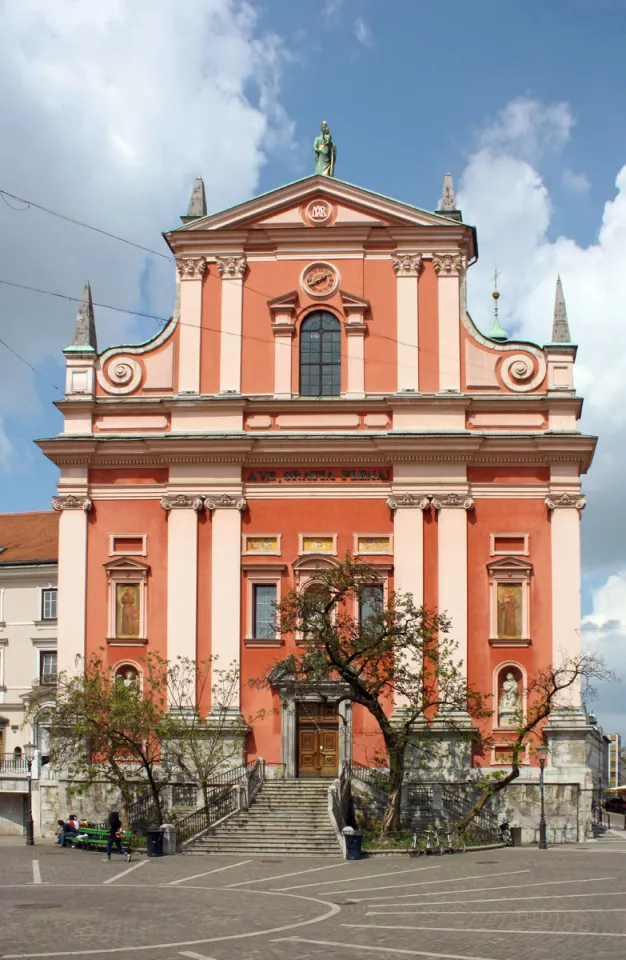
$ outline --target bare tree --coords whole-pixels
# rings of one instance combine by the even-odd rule
[[[558,666],[551,665],[539,670],[530,677],[523,692],[527,710],[520,709],[514,717],[511,729],[514,739],[506,744],[510,751],[510,770],[506,773],[501,770],[483,777],[476,782],[481,791],[479,798],[469,811],[458,821],[457,828],[463,831],[481,811],[489,800],[520,776],[520,757],[525,754],[527,747],[533,748],[541,742],[543,724],[554,713],[570,705],[572,692],[583,689],[588,697],[592,694],[592,682],[614,680],[614,674],[607,669],[602,658],[594,653],[587,653],[577,657],[564,657]],[[490,745],[494,742],[489,740],[484,745]]]
[[[314,588],[289,592],[278,608],[281,630],[299,637],[303,647],[278,664],[264,677],[264,683],[274,683],[279,675],[290,675],[303,690],[314,691],[323,699],[327,697],[329,684],[336,684],[338,700],[360,704],[375,718],[380,729],[386,752],[388,799],[381,826],[381,837],[399,828],[401,791],[409,746],[414,756],[425,758],[432,748],[433,739],[428,733],[428,721],[435,714],[441,719],[463,710],[475,719],[489,715],[482,696],[470,688],[455,654],[457,645],[449,635],[450,619],[417,606],[411,594],[396,593],[384,601],[381,578],[374,567],[347,555],[343,561],[316,571]]]

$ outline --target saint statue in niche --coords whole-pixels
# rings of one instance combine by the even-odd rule
[[[497,587],[497,601],[498,637],[504,639],[520,639],[522,635],[522,585],[518,583],[513,584],[499,583]]]
[[[507,672],[506,676],[502,683],[500,696],[498,705],[499,723],[500,726],[513,726],[519,717],[520,705],[521,707],[518,681],[512,672]]]
[[[116,682],[121,684],[128,690],[137,691],[139,687],[139,678],[137,670],[132,667],[129,666],[120,668],[116,675]]]
[[[116,584],[116,638],[137,638],[140,634],[140,588],[138,584]]]

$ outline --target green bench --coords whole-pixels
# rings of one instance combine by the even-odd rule
[[[65,846],[70,845],[83,849],[105,849],[110,833],[109,828],[91,827],[80,828],[78,834],[67,834],[65,840]],[[126,830],[121,833],[122,844],[129,849],[133,834],[131,830]]]

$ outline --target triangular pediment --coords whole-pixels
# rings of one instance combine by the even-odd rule
[[[473,229],[437,213],[427,211],[337,179],[314,175],[269,192],[228,209],[196,220],[172,231],[171,233],[207,231],[237,227],[262,229],[288,227],[343,225],[425,226],[449,228],[455,231]],[[328,215],[321,209],[325,205],[328,209]]]
[[[533,570],[533,565],[528,561],[511,556],[506,556],[490,562],[486,566],[491,572],[500,571],[508,571],[529,572]]]
[[[145,563],[127,556],[123,556],[107,562],[102,566],[110,573],[114,571],[133,571],[137,573],[147,573],[150,569],[149,565]]]

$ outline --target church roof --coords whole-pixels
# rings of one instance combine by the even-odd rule
[[[49,563],[56,563],[58,558],[58,537],[59,513],[52,511],[0,514],[0,567],[4,566]]]

